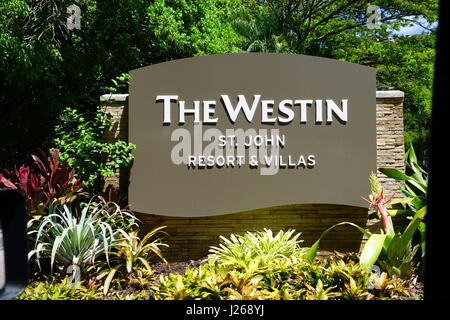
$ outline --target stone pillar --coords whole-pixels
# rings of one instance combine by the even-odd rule
[[[100,105],[103,111],[111,116],[112,123],[109,129],[105,132],[104,137],[105,141],[109,141],[113,142],[118,141],[123,141],[128,142],[128,94],[107,94],[100,97]],[[120,190],[121,196],[127,196],[129,180],[129,168],[122,169],[114,175],[106,178],[104,188],[111,185]]]
[[[404,98],[404,92],[395,90],[390,91],[377,91],[376,96],[376,115],[377,141],[377,176],[383,187],[385,196],[389,196],[394,193],[399,197],[402,195],[400,188],[401,182],[388,177],[379,171],[380,168],[393,168],[403,172],[405,171],[404,156],[405,152],[404,141],[403,102]],[[366,228],[372,232],[379,232],[379,224],[377,220],[368,220]],[[404,220],[398,221],[396,223],[405,224]]]
[[[404,92],[400,91],[377,91],[376,97],[377,129],[377,169],[384,168],[394,168],[403,172],[405,171],[404,156],[405,152],[404,141],[403,106]],[[385,190],[385,195],[389,195],[396,191],[400,196],[399,182],[382,174],[381,172],[377,171],[377,175]]]

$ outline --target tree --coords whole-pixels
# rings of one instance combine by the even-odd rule
[[[26,163],[30,153],[38,147],[46,148],[50,142],[61,112],[67,107],[77,108],[88,117],[94,118],[99,96],[112,79],[135,68],[170,60],[198,55],[244,51],[299,53],[327,57],[374,66],[379,70],[379,80],[406,92],[405,117],[408,139],[414,141],[416,150],[422,150],[416,143],[426,139],[430,104],[429,100],[434,49],[434,35],[390,40],[393,30],[420,18],[431,23],[437,20],[437,0],[192,0],[2,0],[0,4],[0,159],[0,167],[9,168],[16,163]],[[77,4],[81,9],[81,29],[69,31],[66,27],[67,9],[68,4]],[[380,6],[380,28],[367,29],[367,22],[373,12],[367,12],[368,4]]]
[[[240,36],[234,31],[229,22],[232,8],[239,2],[220,0],[158,0],[154,1],[136,0],[4,0],[0,2],[0,106],[0,167],[9,168],[18,163],[26,163],[30,153],[38,147],[48,147],[61,112],[67,107],[77,108],[88,118],[93,118],[103,87],[109,85],[110,80],[125,72],[140,67],[173,59],[196,55],[220,53],[237,51]],[[67,8],[69,4],[77,4],[81,9],[81,30],[66,30]]]
[[[295,53],[327,57],[370,66],[377,69],[377,81],[405,92],[404,110],[405,118],[405,142],[412,142],[420,156],[427,145],[431,110],[431,91],[433,75],[435,30],[427,26],[437,21],[438,1],[423,0],[419,1],[405,0],[383,1],[355,0],[272,0],[264,1],[250,0],[236,11],[234,22],[235,29],[243,36],[241,51],[248,51]],[[405,36],[393,36],[393,32],[412,23],[418,24],[428,29],[428,33],[411,37]],[[375,22],[373,15],[378,12],[369,10],[369,5],[375,5],[380,8],[378,13],[379,23],[376,28],[369,28],[367,22]]]
[[[422,0],[418,1],[406,0],[382,1],[358,0],[274,0],[260,1],[244,1],[244,5],[238,11],[235,23],[246,38],[243,44],[243,50],[251,49],[251,43],[270,40],[273,36],[282,37],[289,47],[288,51],[295,53],[325,56],[331,53],[331,44],[342,40],[341,37],[347,35],[358,36],[362,33],[388,36],[387,29],[397,29],[414,21],[418,21],[420,17],[424,18],[429,22],[436,22],[437,16],[438,4],[436,0]],[[377,28],[369,29],[367,25],[375,11],[368,11],[370,4],[379,7],[379,21],[381,30]],[[270,48],[269,44],[264,48]]]
[[[418,153],[419,158],[423,161],[423,154],[428,145],[429,137],[429,129],[431,118],[432,90],[435,53],[435,32],[417,35],[394,37],[390,40],[374,41],[369,37],[354,40],[352,45],[336,49],[333,54],[336,58],[377,68],[377,80],[378,84],[384,84],[405,92],[404,109],[405,144],[413,143],[415,149]]]

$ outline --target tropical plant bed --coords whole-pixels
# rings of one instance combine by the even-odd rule
[[[49,157],[33,157],[40,171],[32,173],[38,181],[53,180],[51,175],[64,175],[68,181],[63,191],[46,183],[26,196],[30,203],[35,203],[52,190],[61,197],[31,206],[28,232],[30,247],[29,258],[34,269],[31,283],[17,299],[24,300],[253,300],[399,300],[422,299],[423,287],[420,277],[420,262],[425,255],[423,236],[425,229],[422,221],[426,212],[422,196],[414,196],[412,186],[420,187],[426,194],[426,180],[419,178],[419,169],[415,168],[414,154],[409,152],[408,157],[416,171],[411,177],[392,171],[386,173],[413,184],[404,191],[407,198],[394,200],[406,206],[404,212],[388,210],[387,205],[394,202],[393,195],[385,197],[382,187],[373,173],[369,178],[372,193],[367,201],[377,211],[371,216],[380,223],[380,233],[370,233],[360,226],[344,221],[325,230],[311,247],[302,247],[301,232],[292,229],[275,233],[271,230],[221,236],[217,245],[209,248],[209,254],[202,259],[168,263],[162,254],[161,247],[167,246],[159,236],[168,236],[163,230],[166,226],[160,226],[141,236],[139,230],[139,222],[132,212],[111,201],[112,196],[87,196],[82,194],[72,171],[68,170],[66,161],[60,161],[59,153],[56,149]],[[345,224],[358,228],[368,239],[360,253],[354,252],[347,253],[319,251],[321,241],[331,230]],[[1,182],[16,188],[23,187],[15,177],[28,176],[31,171],[23,167],[0,177]],[[392,218],[399,214],[405,215],[412,221],[395,232]],[[416,230],[420,231],[420,241],[412,239]],[[70,193],[64,196],[66,188]]]
[[[17,299],[24,300],[411,300],[422,299],[422,286],[418,280],[419,269],[417,259],[408,262],[408,267],[401,276],[382,267],[375,273],[361,264],[361,254],[354,252],[347,253],[318,251],[318,246],[302,247],[301,233],[291,230],[274,233],[269,229],[260,232],[232,235],[228,238],[221,236],[218,246],[210,247],[208,256],[197,260],[169,263],[162,256],[158,247],[164,245],[157,239],[149,240],[164,227],[158,227],[139,240],[134,230],[120,235],[118,242],[111,242],[111,249],[99,254],[97,262],[86,260],[81,266],[80,282],[71,281],[69,269],[74,266],[64,267],[64,256],[71,257],[72,253],[64,252],[71,247],[62,240],[68,237],[58,236],[54,243],[67,245],[60,248],[53,244],[52,255],[49,250],[45,258],[36,259],[42,262],[34,280]],[[85,207],[80,221],[89,221],[91,215],[101,212],[107,217],[111,217],[106,209],[107,202]],[[59,266],[52,268],[54,252]],[[113,206],[114,212],[123,218],[119,209]],[[69,207],[64,206],[65,212],[70,213]],[[41,221],[42,226],[47,222],[46,217]],[[314,259],[310,259],[312,248],[314,252]],[[154,261],[158,255],[163,262]],[[72,259],[74,264],[84,260]],[[36,252],[45,252],[37,246]],[[67,235],[75,233],[68,230]],[[76,246],[69,250],[78,250]],[[116,230],[123,230],[113,225]]]
[[[201,278],[197,285],[191,274],[196,274],[201,266],[206,267],[211,261],[211,257],[205,257],[201,259],[178,262],[158,263],[152,264],[153,274],[145,286],[128,284],[121,286],[114,285],[105,296],[102,292],[100,286],[89,287],[84,285],[77,289],[72,291],[60,283],[65,283],[55,279],[48,281],[42,280],[33,282],[27,289],[27,293],[18,299],[53,299],[57,300],[76,299],[103,300],[151,300],[164,298],[175,299],[185,299],[200,298],[197,290],[201,291],[204,284]],[[351,289],[344,283],[342,296],[334,296],[326,289],[321,292],[316,291],[317,287],[311,289],[307,296],[301,297],[306,300],[323,299],[375,299],[414,300],[423,299],[423,283],[419,274],[413,274],[407,279],[402,279],[398,285],[388,279],[387,283],[391,283],[391,287],[387,290],[385,295],[379,296],[368,294],[364,284],[360,283],[358,279],[358,271],[351,262],[359,256],[355,253],[320,251],[315,264],[322,265],[324,261],[345,261],[345,264],[341,264],[338,274],[343,271],[353,275],[357,283]],[[241,277],[239,283],[230,287],[239,288],[239,292],[230,289],[227,293],[243,294],[247,291],[247,297],[241,297],[247,299],[282,299],[287,297],[275,296],[270,296],[267,292],[258,297],[257,293],[267,291],[259,287],[252,287],[252,281],[257,278],[251,276],[247,279]],[[273,270],[272,276],[269,268],[263,278],[278,278],[283,277],[283,273],[290,273],[282,270]],[[294,279],[288,278],[284,281],[298,284],[304,280],[300,278]],[[244,274],[243,270],[238,271],[230,268],[226,271],[232,274],[236,271],[238,275]],[[240,296],[226,296],[226,298],[236,299]],[[212,299],[207,294],[204,299]],[[165,279],[163,285],[159,279]],[[220,273],[212,273],[213,277]],[[304,279],[306,283],[312,279]],[[245,284],[245,281],[250,279],[249,283]],[[198,285],[200,289],[192,288]],[[398,289],[398,295],[393,293]],[[167,296],[161,296],[162,291]],[[54,283],[49,285],[50,281]],[[171,287],[172,283],[176,285]]]
[[[207,262],[207,257],[199,259],[179,262],[170,262],[167,264],[160,262],[153,265],[155,282],[159,284],[159,276],[167,276],[170,274],[184,274],[186,269],[191,268],[195,268],[204,264]],[[399,298],[402,300],[414,300],[423,299],[423,294],[424,286],[422,276],[414,274],[409,278],[409,287],[405,288],[407,290],[407,294]],[[334,252],[328,251],[318,251],[318,257],[324,259],[331,258],[335,258],[352,255],[352,256],[357,257],[356,253],[341,252],[335,251]],[[121,295],[134,294],[138,294],[141,290],[129,287],[122,290],[117,290],[116,293]],[[105,296],[105,300],[109,298]]]
[[[207,257],[199,259],[179,262],[171,262],[167,264],[163,263],[158,263],[153,266],[154,272],[155,281],[159,283],[159,276],[167,276],[172,273],[173,274],[184,274],[185,270],[189,268],[193,268],[197,267],[206,263]],[[414,300],[423,298],[423,293],[424,287],[421,275],[412,275],[410,281],[410,285],[407,289],[409,296],[403,296],[401,300]],[[324,251],[320,251],[317,256],[324,258],[331,257],[335,257],[342,256],[348,254],[348,253]],[[121,291],[117,291],[117,293],[122,294],[137,293],[141,291],[130,287]]]
[[[159,280],[160,276],[167,277],[171,274],[177,274],[181,275],[185,274],[186,269],[196,268],[207,263],[207,257],[199,259],[179,262],[171,262],[167,264],[163,263],[158,263],[153,265],[154,275],[154,285],[160,285]],[[405,287],[405,293],[399,296],[397,300],[419,300],[423,299],[423,283],[420,275],[413,274],[405,283],[409,283],[407,287]],[[129,286],[128,287],[112,290],[110,294],[97,298],[103,300],[118,299],[133,299],[137,297],[147,296],[151,298],[151,290],[144,290],[147,294],[143,295],[143,290],[135,287]],[[356,253],[344,253],[338,252],[320,251],[318,254],[319,259],[335,258],[352,255],[356,257]]]

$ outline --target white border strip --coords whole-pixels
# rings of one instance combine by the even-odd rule
[[[129,95],[127,94],[105,94],[101,96],[100,97],[100,101],[125,101],[127,100]]]
[[[388,91],[376,91],[376,98],[404,98],[404,93],[403,91],[395,90],[390,90]]]

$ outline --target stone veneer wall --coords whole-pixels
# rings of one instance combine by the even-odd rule
[[[207,255],[209,246],[218,244],[220,234],[227,237],[232,233],[243,233],[247,231],[260,231],[267,227],[275,231],[293,228],[302,233],[303,245],[310,246],[316,241],[321,232],[331,225],[343,221],[349,221],[365,227],[369,230],[377,229],[376,223],[368,220],[368,212],[366,208],[346,206],[318,204],[303,204],[269,208],[219,216],[192,218],[170,217],[147,214],[135,213],[144,224],[141,231],[145,232],[157,226],[168,226],[165,230],[170,236],[164,240],[171,246],[163,251],[168,261],[181,261],[200,258]],[[376,97],[377,131],[377,168],[387,167],[394,168],[404,171],[403,105],[403,91],[377,91]],[[128,141],[128,95],[102,95],[101,107],[113,117],[113,125],[105,135],[105,139],[110,141],[119,140]],[[342,226],[328,235],[321,243],[321,250],[355,251],[359,249],[364,240],[359,231],[349,226]],[[129,171],[125,169],[105,182],[119,188],[126,195],[129,177]],[[386,195],[399,190],[397,182],[378,172],[376,172],[385,189]]]
[[[376,120],[377,134],[377,169],[385,167],[395,168],[403,172],[405,171],[404,156],[405,151],[404,144],[403,106],[404,93],[400,91],[377,91],[376,110],[377,116]],[[394,192],[400,192],[398,181],[387,177],[378,170],[377,175],[385,190],[388,195]]]

